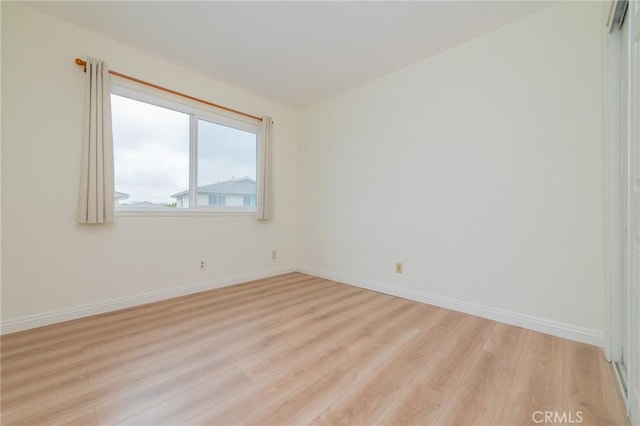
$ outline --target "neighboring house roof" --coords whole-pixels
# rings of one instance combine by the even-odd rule
[[[203,194],[240,195],[256,195],[256,182],[253,178],[245,177],[239,178],[230,180],[207,185],[199,186],[196,193]],[[177,198],[188,193],[188,189],[175,194],[171,195],[172,198]]]
[[[129,194],[121,192],[115,191],[115,199],[118,200],[125,200],[129,198]]]

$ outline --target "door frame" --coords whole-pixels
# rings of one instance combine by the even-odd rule
[[[622,332],[622,325],[617,308],[623,303],[624,285],[623,281],[624,249],[624,192],[622,155],[624,149],[621,130],[622,116],[622,35],[620,31],[612,28],[614,11],[617,2],[612,2],[605,34],[605,63],[604,67],[605,93],[605,249],[606,275],[605,314],[604,353],[609,362],[619,362],[621,358],[622,339],[626,338]]]
[[[614,362],[620,361],[622,344],[626,342],[626,409],[632,423],[640,423],[640,348],[640,321],[638,317],[640,310],[640,280],[636,279],[638,270],[635,235],[628,236],[626,230],[633,231],[632,221],[638,220],[633,194],[640,182],[636,182],[640,169],[638,154],[640,149],[638,115],[638,83],[638,60],[633,53],[633,37],[637,39],[640,20],[638,0],[629,0],[627,18],[626,51],[622,50],[624,34],[613,27],[616,8],[624,7],[623,0],[614,0],[611,5],[604,40],[605,128],[605,245],[606,258],[605,325],[603,347],[607,359]],[[624,108],[623,81],[621,77],[623,69],[623,58],[626,58],[626,78],[628,83]],[[626,318],[619,314],[622,305],[626,303]],[[626,139],[622,130],[623,115],[626,119]],[[623,320],[626,324],[627,333],[623,333]],[[622,174],[626,170],[626,177]]]

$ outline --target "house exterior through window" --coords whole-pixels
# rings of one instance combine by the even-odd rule
[[[221,206],[226,207],[256,207],[256,181],[249,177],[243,177],[197,187],[197,205]],[[176,200],[176,207],[181,208],[189,206],[189,191],[185,190],[170,196]]]

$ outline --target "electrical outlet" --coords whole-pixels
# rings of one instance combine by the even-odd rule
[[[402,262],[396,262],[395,267],[395,272],[399,274],[401,274],[403,271],[403,266]]]
[[[277,252],[274,248],[274,250],[272,250],[272,256],[271,256],[273,260],[277,259]]]
[[[203,260],[201,260],[199,264],[199,270],[202,271],[206,270],[206,262]]]

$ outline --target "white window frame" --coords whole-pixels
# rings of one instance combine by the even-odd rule
[[[197,205],[197,170],[198,164],[197,127],[198,119],[256,134],[256,188],[258,188],[260,172],[258,159],[261,146],[260,124],[258,120],[203,105],[190,100],[131,82],[127,80],[112,76],[111,87],[111,93],[120,96],[183,113],[189,115],[189,185],[190,207],[185,208],[147,207],[135,207],[123,205],[117,205],[115,211],[116,216],[198,216],[221,215],[255,215],[258,207],[232,206],[211,206]]]

